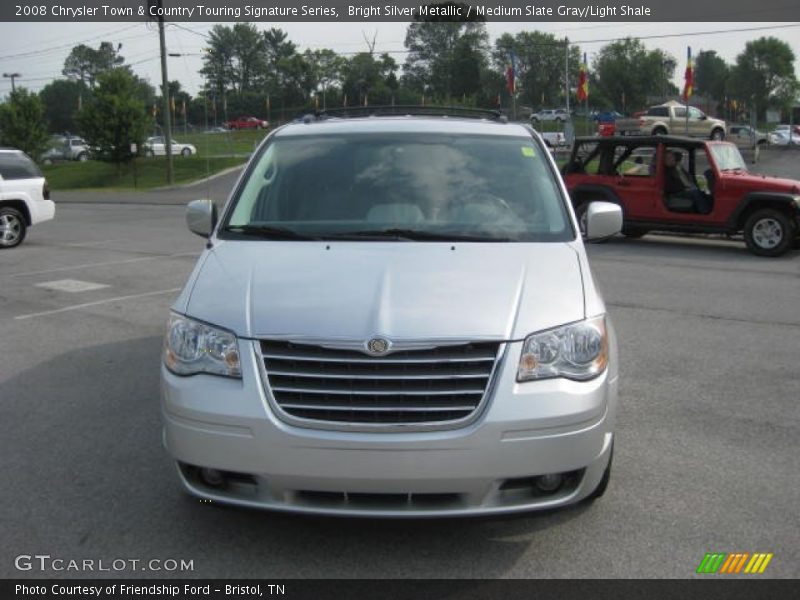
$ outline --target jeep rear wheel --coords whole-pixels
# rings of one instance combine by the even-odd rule
[[[794,234],[794,230],[791,220],[783,213],[774,209],[761,209],[756,211],[747,219],[744,229],[744,236],[747,247],[753,253],[760,256],[775,257],[783,255],[791,247]]]
[[[24,216],[19,211],[14,208],[8,207],[2,207],[0,210],[0,248],[12,248],[21,244],[25,237],[27,228]]]

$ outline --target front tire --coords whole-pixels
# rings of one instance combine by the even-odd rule
[[[186,157],[190,156],[192,153],[190,149],[188,148],[184,148],[181,152],[181,156]]]
[[[25,238],[27,229],[25,218],[21,212],[14,208],[8,207],[0,208],[0,249],[12,248],[21,244]]]
[[[783,255],[791,248],[795,232],[793,224],[787,215],[778,210],[766,208],[755,211],[746,221],[744,229],[744,239],[749,251],[759,256],[776,257]]]
[[[710,139],[716,141],[720,141],[724,140],[725,136],[725,131],[719,128],[715,128],[711,133]]]
[[[662,127],[658,127],[653,130],[652,134],[655,136],[662,136],[667,134],[667,130]]]
[[[88,161],[88,156],[86,153],[82,153],[78,155],[77,160],[80,162],[84,162]]]

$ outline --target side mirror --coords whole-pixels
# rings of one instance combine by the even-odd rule
[[[191,202],[187,205],[186,214],[186,220],[188,228],[191,232],[204,238],[208,238],[215,228],[217,221],[217,208],[213,201],[208,199],[199,199]]]
[[[706,120],[708,119],[707,115],[704,114],[699,117],[700,120]]]
[[[593,241],[605,239],[613,236],[621,232],[623,220],[622,211],[619,205],[613,203],[601,201],[590,202],[586,212],[586,233],[585,237],[587,241]]]

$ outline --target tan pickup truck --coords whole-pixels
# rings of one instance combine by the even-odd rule
[[[687,135],[687,106],[675,101],[671,101],[661,105],[650,107],[644,115],[636,118],[620,119],[616,120],[616,133],[620,135]],[[688,136],[716,140],[724,140],[726,133],[726,122],[709,117],[697,108],[688,106]]]

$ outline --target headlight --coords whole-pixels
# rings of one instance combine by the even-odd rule
[[[528,336],[524,342],[518,370],[517,382],[559,377],[582,381],[592,379],[604,371],[608,362],[608,344],[605,317],[601,316]]]
[[[237,378],[241,378],[240,360],[236,335],[229,332],[177,314],[171,314],[168,323],[164,346],[164,362],[169,370],[179,375],[191,375],[199,373],[208,373]]]

